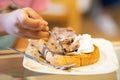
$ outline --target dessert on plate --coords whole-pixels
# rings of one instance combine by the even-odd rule
[[[41,60],[42,59],[46,60],[47,62],[48,63],[54,66],[62,66],[66,65],[75,64],[74,68],[75,67],[77,67],[90,65],[95,63],[99,60],[100,56],[99,49],[93,42],[93,40],[89,34],[85,34],[79,35],[81,34],[76,34],[75,31],[72,30],[67,28],[60,28],[56,27],[52,29],[51,34],[49,38],[49,39],[30,40],[29,43],[27,50],[26,48],[26,53],[31,55]],[[33,50],[31,52],[31,49],[35,49]],[[37,56],[40,55],[42,56]]]

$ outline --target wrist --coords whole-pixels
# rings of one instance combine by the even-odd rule
[[[4,22],[4,19],[6,14],[0,14],[0,36],[3,36],[8,34],[5,29],[5,28],[4,24],[8,24]]]

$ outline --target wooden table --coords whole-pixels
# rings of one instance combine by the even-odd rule
[[[12,54],[0,54],[0,80],[5,80],[10,80],[8,78],[12,77],[13,79],[11,79],[11,80],[16,79],[14,80],[120,80],[120,69],[111,73],[99,75],[82,75],[78,76],[64,75],[51,75],[40,73],[33,72],[28,70],[22,67],[24,66],[22,64],[23,58],[24,57],[18,54],[14,53]],[[120,46],[116,44],[115,45],[116,47],[115,48],[119,62],[120,62]],[[4,79],[3,78],[3,74],[5,74],[5,76],[8,75],[6,76],[11,76],[9,77],[4,77]]]

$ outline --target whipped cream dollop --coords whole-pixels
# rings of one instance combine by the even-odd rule
[[[76,36],[75,40],[76,38],[78,41],[79,46],[77,52],[73,52],[76,54],[87,53],[93,52],[94,50],[93,42],[91,36],[92,35],[86,34],[82,34],[84,35],[80,35]]]

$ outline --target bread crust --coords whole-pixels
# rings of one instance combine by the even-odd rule
[[[28,46],[29,47],[33,47],[37,49],[38,51],[39,49],[39,51],[43,56],[46,60],[48,62],[54,66],[60,66],[72,64],[75,64],[75,67],[85,66],[96,63],[99,59],[100,57],[99,49],[95,44],[94,47],[94,51],[89,53],[85,53],[70,55],[62,55],[53,53],[49,51],[48,50],[46,47],[45,51],[46,49],[47,53],[43,54],[43,51],[44,47],[43,49],[45,42],[44,40],[40,40],[38,41],[31,41]],[[30,48],[27,48],[26,52],[27,51],[28,52]],[[70,54],[69,52],[68,54]]]
[[[56,54],[52,55],[54,54],[50,52],[46,54],[46,57],[45,57],[47,61],[51,64],[55,66],[61,66],[66,65],[73,64],[77,65],[74,67],[77,67],[89,65],[97,62],[98,61],[100,56],[98,47],[94,45],[94,51],[90,53],[86,53],[71,55],[60,55]]]

